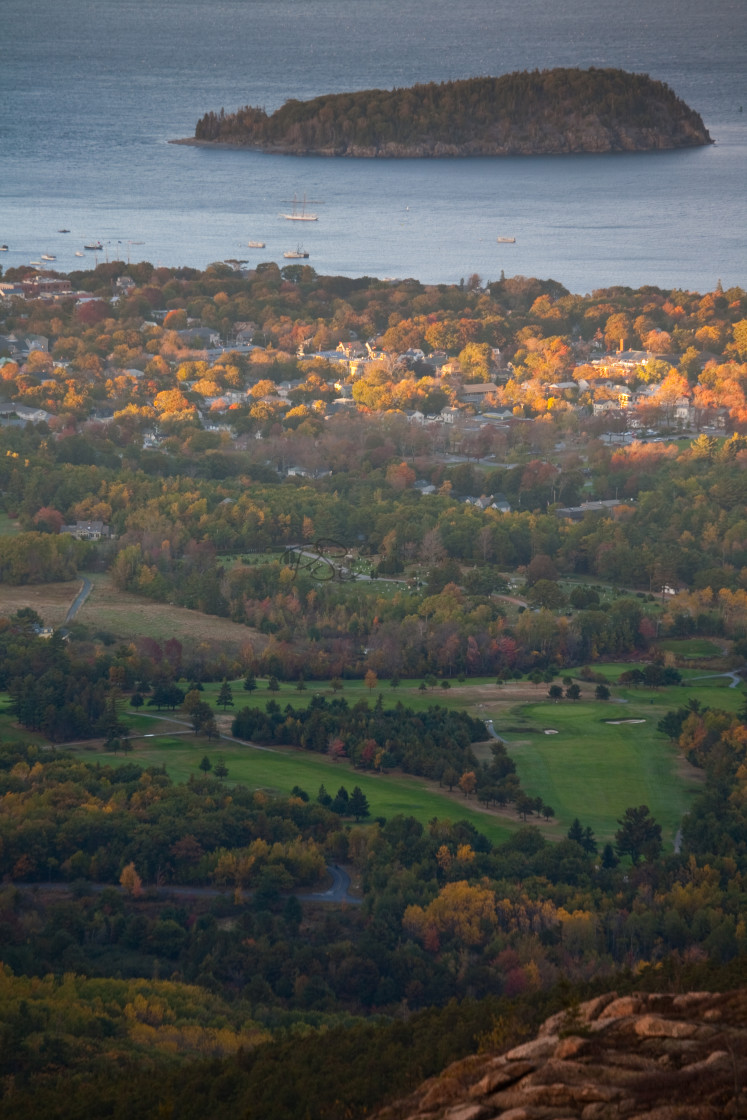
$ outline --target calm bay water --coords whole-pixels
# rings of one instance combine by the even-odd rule
[[[3,63],[0,69],[0,241],[9,245],[0,262],[6,268],[54,253],[63,272],[91,262],[74,256],[86,240],[101,239],[107,258],[199,267],[228,258],[284,261],[282,254],[302,241],[317,272],[414,277],[430,282],[452,282],[476,272],[487,280],[516,273],[554,278],[579,293],[616,283],[711,290],[716,284],[747,286],[747,6],[743,0],[625,0],[524,0],[327,0],[161,0],[2,0]],[[325,92],[398,85],[556,66],[619,66],[664,80],[702,115],[717,144],[702,150],[653,154],[502,159],[373,161],[273,156],[170,145],[168,140],[189,135],[205,110],[259,103],[271,111],[289,97],[306,98]],[[306,193],[320,217],[317,223],[288,223],[277,216],[294,196]],[[264,251],[248,250],[247,240],[266,241]],[[516,237],[514,246],[495,243],[500,235]]]

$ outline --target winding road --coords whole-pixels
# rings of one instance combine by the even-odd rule
[[[332,880],[332,885],[323,891],[313,892],[290,891],[289,895],[297,897],[300,901],[339,904],[361,905],[363,900],[354,896],[349,893],[351,883],[350,876],[339,865],[327,865],[327,871]],[[234,893],[232,890],[207,887],[173,885],[169,884],[156,887],[143,886],[143,896],[146,898],[154,894],[159,899],[171,897],[184,898],[202,898],[225,897]],[[10,885],[18,890],[63,893],[72,891],[74,885],[64,882],[15,882]],[[126,893],[124,888],[118,884],[90,882],[86,884],[92,892],[99,893],[107,889],[114,889],[121,893]],[[245,890],[241,893],[248,899],[254,894],[253,890]]]

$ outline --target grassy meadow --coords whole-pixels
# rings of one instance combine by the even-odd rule
[[[316,694],[343,696],[351,705],[362,699],[374,704],[380,694],[386,708],[400,702],[419,711],[432,704],[464,709],[492,723],[513,756],[524,790],[552,805],[556,816],[550,823],[530,818],[549,838],[562,838],[575,816],[590,825],[601,842],[613,837],[620,816],[628,806],[646,804],[662,826],[665,843],[671,848],[677,829],[703,779],[655,727],[663,714],[695,697],[702,704],[736,711],[743,701],[745,691],[728,687],[729,678],[711,677],[660,690],[616,687],[613,682],[630,663],[604,666],[612,687],[612,698],[605,702],[593,700],[594,685],[582,683],[582,700],[553,702],[547,698],[547,685],[537,687],[523,681],[499,686],[489,679],[454,682],[451,688],[420,690],[417,682],[404,682],[395,690],[384,682],[372,690],[360,681],[346,681],[337,694],[324,682],[309,683],[303,691],[285,681],[275,693],[260,679],[254,692],[244,691],[242,681],[231,682],[234,705],[225,712],[216,709],[222,732],[229,737],[232,714],[245,705],[264,707],[269,700],[304,708]],[[425,823],[431,818],[468,819],[496,843],[523,825],[513,809],[486,810],[457,791],[450,793],[425,779],[394,773],[380,775],[355,770],[347,763],[286,747],[259,748],[223,739],[217,743],[194,736],[183,713],[127,712],[133,731],[133,757],[144,764],[164,764],[174,780],[188,780],[205,753],[214,761],[222,754],[230,772],[227,780],[287,795],[296,784],[314,797],[322,783],[333,795],[340,785],[360,785],[370,802],[372,816],[411,815]],[[206,684],[201,697],[215,707],[220,683]],[[489,739],[474,748],[479,758],[489,757]]]

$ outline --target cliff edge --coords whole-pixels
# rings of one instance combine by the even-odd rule
[[[476,1055],[452,1064],[441,1075],[426,1082],[412,1095],[377,1112],[375,1120],[622,1120],[714,1120],[747,1115],[747,989],[726,993],[691,992],[683,995],[639,994],[618,998],[613,992],[551,1017],[543,1024],[536,1038],[501,1055]]]

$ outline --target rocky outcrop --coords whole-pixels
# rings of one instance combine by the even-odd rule
[[[680,995],[640,994],[618,998],[614,992],[547,1019],[536,1038],[499,1055],[476,1055],[455,1063],[407,1098],[380,1110],[375,1120],[533,1120],[721,1120],[747,1116],[747,989],[723,994],[692,992]]]

